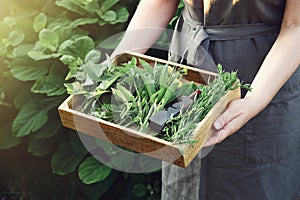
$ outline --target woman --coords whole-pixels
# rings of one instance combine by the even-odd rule
[[[190,43],[174,34],[170,50],[171,54],[170,59],[177,62],[181,59],[171,52],[184,52],[187,56],[187,64],[198,66],[202,55],[196,50],[202,47],[210,53],[215,63],[221,63],[226,71],[237,70],[240,79],[251,84],[252,92],[243,93],[243,98],[233,101],[224,112],[214,123],[216,133],[207,141],[206,146],[216,145],[208,155],[200,161],[200,157],[196,158],[187,169],[182,169],[172,166],[162,169],[162,199],[230,199],[245,200],[256,199],[289,200],[300,199],[300,155],[300,119],[298,115],[300,111],[300,70],[298,66],[300,62],[300,0],[234,0],[230,1],[220,0],[186,0],[184,9],[177,23],[176,30],[187,35],[199,43],[197,47],[189,48]],[[149,27],[166,27],[176,10],[179,0],[143,0],[139,5],[134,16],[127,30]],[[135,38],[135,46],[126,48],[134,49],[140,46],[139,52],[144,53],[159,36],[162,31],[155,31],[144,35],[140,41]],[[130,41],[130,35],[119,46],[127,46],[126,41]]]

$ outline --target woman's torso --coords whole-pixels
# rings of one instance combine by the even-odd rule
[[[217,25],[242,24],[264,23],[273,24],[280,24],[282,19],[285,4],[285,0],[202,0],[185,0],[186,5],[188,5],[190,12],[194,12],[192,17],[197,21],[201,22],[204,26]]]

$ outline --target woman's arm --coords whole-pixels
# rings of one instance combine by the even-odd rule
[[[214,127],[218,130],[207,142],[206,147],[220,142],[237,131],[239,129],[249,120],[265,108],[276,94],[297,68],[300,63],[300,0],[287,0],[286,3],[281,29],[279,35],[267,56],[266,57],[261,67],[251,85],[252,91],[247,93],[243,99],[233,101],[228,107],[222,115],[220,115],[214,123]]]
[[[174,15],[177,9],[180,0],[142,0],[139,4],[131,21],[120,43],[112,55],[112,57],[117,54],[127,50],[133,51],[141,53],[145,53],[159,37],[167,26],[170,21]]]

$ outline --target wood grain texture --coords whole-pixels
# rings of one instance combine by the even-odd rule
[[[133,129],[124,127],[83,113],[77,111],[72,108],[80,103],[81,99],[72,95],[67,98],[58,108],[60,117],[63,125],[69,128],[109,142],[153,157],[164,161],[169,162],[184,168],[188,166],[201,149],[206,140],[209,138],[213,131],[212,124],[216,118],[224,111],[226,107],[232,100],[240,98],[240,88],[230,91],[222,97],[202,121],[197,126],[193,133],[193,139],[198,141],[193,147],[185,144],[173,144],[145,133],[140,132]],[[115,61],[118,64],[128,62],[133,56],[141,58],[148,62],[157,62],[163,64],[168,64],[180,68],[187,68],[188,72],[185,78],[190,81],[195,81],[193,82],[204,84],[215,78],[218,74],[183,65],[135,53],[126,53],[117,57]],[[182,149],[184,153],[182,156]]]

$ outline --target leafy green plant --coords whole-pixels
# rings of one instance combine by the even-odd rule
[[[109,192],[118,179],[122,178],[124,186],[126,181],[125,173],[117,172],[93,159],[83,146],[74,132],[64,129],[61,125],[57,111],[57,107],[67,96],[66,90],[64,86],[65,78],[70,79],[81,66],[85,63],[87,73],[93,75],[87,63],[97,63],[102,57],[101,52],[93,50],[99,43],[108,37],[125,29],[129,17],[138,1],[104,0],[51,0],[47,1],[33,0],[27,0],[21,1],[13,0],[5,3],[8,7],[9,15],[1,17],[0,26],[0,115],[0,150],[16,148],[24,149],[34,156],[50,160],[53,173],[61,175],[71,180],[69,186],[79,188],[78,199],[83,194],[90,199],[98,199],[102,196],[110,196]],[[121,199],[125,192],[116,198]],[[98,176],[91,176],[91,172]],[[34,166],[30,170],[35,171]],[[96,96],[102,94],[92,94]]]
[[[195,98],[194,101],[184,113],[182,107],[178,116],[172,116],[166,123],[166,125],[162,131],[153,135],[174,143],[188,143],[192,145],[195,141],[191,140],[191,134],[197,125],[228,90],[233,90],[241,86],[249,89],[249,86],[240,84],[236,72],[226,72],[222,70],[222,66],[218,64],[219,74],[212,82],[207,85],[202,84],[198,86],[192,82],[189,83],[182,81],[182,73],[186,74],[186,69],[182,69],[178,71],[170,65],[163,65],[156,62],[152,65],[140,59],[138,60],[134,57],[128,62],[117,66],[110,60],[99,64],[91,62],[80,67],[73,77],[81,78],[75,82],[65,84],[69,94],[84,96],[84,99],[76,109],[80,111],[117,124],[130,127],[143,132],[149,132],[149,119],[155,114],[178,97],[191,94],[194,90],[198,90],[202,93]],[[104,94],[108,94],[105,99],[100,97]]]
[[[218,66],[219,76],[213,81],[206,86],[201,85],[198,88],[201,92],[200,96],[196,99],[194,101],[185,112],[180,112],[178,116],[174,117],[167,121],[162,133],[157,136],[168,141],[180,143],[188,142],[191,144],[198,141],[191,140],[191,135],[193,131],[196,127],[199,122],[204,119],[207,114],[222,96],[229,90],[233,90],[239,87],[241,87],[251,91],[249,84],[241,84],[238,79],[237,72],[225,72],[220,64]]]
[[[78,109],[83,112],[123,125],[130,126],[136,124],[140,131],[146,131],[148,127],[148,120],[152,114],[162,109],[166,105],[176,98],[175,91],[181,85],[186,89],[189,84],[184,83],[179,80],[182,74],[170,67],[155,63],[153,68],[150,64],[140,59],[138,63],[142,63],[143,68],[138,68],[135,56],[131,62],[126,63],[121,66],[112,65],[109,61],[99,64],[89,62],[80,67],[73,77],[77,78],[75,82],[67,83],[65,85],[69,94],[77,94],[84,95],[85,99]],[[111,95],[110,100],[115,103],[102,103],[100,99],[104,93]],[[179,93],[187,92],[191,90],[180,90]],[[115,87],[110,86],[115,85]]]

